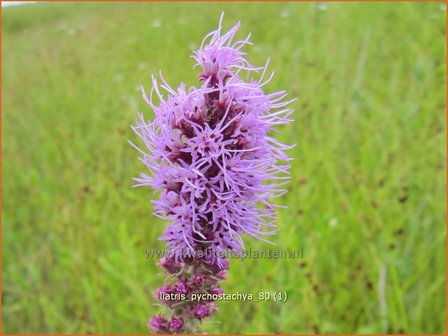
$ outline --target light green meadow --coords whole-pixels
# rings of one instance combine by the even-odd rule
[[[140,110],[149,119],[154,114],[141,98],[140,85],[150,89],[150,75],[162,69],[167,80],[175,87],[181,80],[194,85],[198,71],[192,69],[191,51],[198,47],[204,35],[216,27],[221,10],[225,12],[225,28],[242,21],[241,37],[252,31],[254,47],[247,49],[250,61],[261,66],[269,55],[276,75],[266,89],[272,91],[286,89],[292,97],[297,96],[292,124],[281,129],[280,141],[298,145],[288,153],[294,158],[289,193],[276,202],[289,207],[279,210],[279,233],[273,238],[274,246],[248,238],[245,245],[256,251],[267,249],[303,250],[303,259],[232,259],[229,279],[222,285],[226,293],[234,293],[287,292],[287,302],[263,301],[258,302],[222,301],[216,318],[203,326],[208,333],[446,333],[446,266],[446,158],[445,147],[446,5],[436,3],[62,3],[22,6],[2,9],[2,333],[112,333],[145,334],[147,318],[160,310],[151,294],[164,281],[155,259],[145,258],[145,250],[164,247],[158,239],[167,223],[153,216],[150,200],[158,196],[149,189],[131,189],[132,179],[145,169],[127,140],[138,141],[130,128]]]

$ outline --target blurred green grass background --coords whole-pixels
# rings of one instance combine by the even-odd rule
[[[163,280],[154,259],[145,259],[145,249],[164,247],[157,239],[166,224],[152,215],[149,200],[154,197],[150,189],[131,189],[132,178],[144,170],[127,140],[136,140],[129,127],[140,110],[149,118],[153,115],[140,96],[139,86],[150,88],[150,74],[162,69],[169,83],[195,83],[197,74],[192,68],[191,50],[198,47],[202,37],[216,26],[221,11],[225,11],[225,28],[242,20],[241,38],[251,30],[255,46],[247,50],[252,63],[262,65],[268,55],[276,75],[267,88],[272,91],[284,89],[296,97],[293,125],[282,128],[281,141],[299,144],[289,154],[294,157],[290,192],[279,201],[289,207],[279,212],[279,234],[273,239],[278,249],[304,249],[304,259],[232,259],[229,279],[224,283],[225,292],[257,293],[267,291],[287,291],[288,302],[222,302],[215,322],[208,322],[204,329],[212,333],[445,333],[445,238],[446,138],[445,115],[446,5],[435,3],[59,3],[2,9],[2,188],[3,197],[2,220],[2,309],[3,333],[146,333],[145,323],[152,314],[159,311],[151,294]],[[245,245],[257,251],[271,247],[249,238]]]

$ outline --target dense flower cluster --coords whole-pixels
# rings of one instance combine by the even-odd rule
[[[157,299],[171,310],[171,317],[168,319],[161,315],[156,315],[152,317],[147,326],[151,328],[153,332],[160,333],[172,333],[193,332],[198,331],[198,326],[203,319],[210,316],[217,310],[217,306],[213,301],[205,299],[194,299],[194,295],[206,293],[218,295],[224,293],[219,285],[219,281],[225,279],[227,275],[228,261],[224,261],[221,268],[209,259],[203,258],[186,258],[181,262],[177,262],[171,257],[165,257],[161,259],[160,265],[165,271],[167,275],[171,275],[170,280],[156,291],[155,295]]]
[[[169,255],[160,265],[170,274],[175,273],[175,282],[160,288],[157,294],[168,293],[189,294],[193,290],[219,290],[215,285],[221,271],[227,268],[228,262],[223,254],[227,251],[241,252],[244,248],[242,235],[246,234],[258,238],[275,233],[275,207],[269,200],[287,192],[282,187],[288,180],[289,160],[284,151],[290,147],[279,142],[268,134],[275,126],[288,123],[292,110],[286,107],[292,101],[283,101],[287,92],[264,93],[263,87],[272,77],[264,80],[267,65],[260,68],[253,67],[246,59],[242,48],[250,43],[248,38],[234,42],[234,37],[239,28],[239,23],[227,32],[222,34],[221,18],[218,29],[206,36],[199,50],[195,51],[193,57],[201,71],[199,75],[201,86],[188,88],[182,83],[176,91],[168,85],[161,75],[160,87],[154,75],[150,97],[143,97],[155,113],[155,120],[148,122],[140,113],[140,121],[132,128],[143,141],[149,153],[136,147],[142,154],[141,159],[151,173],[136,178],[137,186],[151,186],[162,191],[159,200],[154,201],[154,214],[171,222],[160,239],[165,240]],[[185,318],[203,319],[216,310],[214,303],[186,304],[175,301],[165,302],[174,312],[170,320],[157,315],[148,323],[154,331],[175,333],[185,330]],[[255,72],[262,72],[259,79],[242,80]],[[208,258],[197,257],[199,252]],[[166,90],[166,97],[161,93],[161,89]]]

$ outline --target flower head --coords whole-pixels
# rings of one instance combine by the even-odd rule
[[[200,320],[204,319],[206,317],[210,316],[210,315],[212,311],[211,306],[206,303],[199,303],[197,304],[191,308],[191,312],[194,317]]]
[[[175,289],[175,292],[178,294],[187,294],[189,291],[187,284],[184,282],[186,281],[180,280]]]
[[[216,287],[211,289],[208,291],[210,294],[216,295],[219,295],[224,293],[222,289],[220,287]]]
[[[162,236],[173,258],[178,262],[195,256],[198,251],[204,251],[212,256],[212,264],[225,268],[226,259],[219,256],[228,250],[240,252],[244,249],[242,235],[246,234],[258,238],[275,233],[275,208],[270,199],[284,194],[286,190],[282,188],[288,178],[289,160],[284,151],[291,147],[281,143],[271,136],[272,127],[288,123],[292,110],[285,106],[291,101],[283,101],[286,95],[284,91],[267,94],[262,87],[271,79],[262,82],[267,67],[255,68],[246,59],[242,48],[250,43],[248,38],[234,42],[235,35],[239,28],[239,23],[226,33],[222,32],[221,18],[218,29],[208,34],[202,43],[201,48],[192,54],[200,71],[199,78],[202,84],[188,89],[182,83],[176,91],[169,86],[161,75],[161,85],[153,76],[153,86],[149,99],[144,93],[144,97],[155,113],[155,120],[148,122],[140,114],[140,120],[133,129],[143,141],[150,153],[140,150],[143,154],[142,160],[149,170],[150,175],[143,174],[136,180],[138,186],[149,185],[162,191],[159,200],[154,201],[154,214],[171,222]],[[243,72],[250,75],[259,71],[263,71],[258,80],[243,81]],[[154,92],[157,96],[159,103],[155,103]],[[161,94],[162,89],[166,92],[165,96]]]
[[[193,284],[198,287],[199,287],[205,284],[207,280],[206,274],[200,273],[193,276]]]
[[[168,332],[168,322],[165,318],[160,315],[154,315],[148,323],[147,326],[157,333],[164,333]]]
[[[169,320],[168,326],[169,330],[174,333],[178,333],[184,330],[184,323],[182,318],[178,318],[174,316],[173,315],[170,321]]]

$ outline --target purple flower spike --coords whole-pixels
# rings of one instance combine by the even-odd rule
[[[264,237],[275,234],[276,206],[269,201],[286,193],[285,185],[289,178],[289,159],[284,151],[292,147],[281,143],[270,135],[276,127],[290,122],[289,117],[293,110],[286,106],[294,100],[285,100],[286,92],[265,93],[264,87],[272,77],[265,78],[268,61],[264,67],[253,67],[245,57],[244,47],[251,44],[248,36],[244,40],[233,41],[239,28],[239,22],[227,32],[222,32],[222,15],[217,30],[208,34],[203,41],[199,50],[193,52],[193,57],[199,70],[199,87],[187,87],[182,83],[175,90],[160,76],[160,83],[152,76],[153,85],[149,97],[143,91],[143,97],[155,114],[154,120],[146,121],[142,114],[133,129],[147,148],[141,149],[134,145],[142,155],[141,160],[147,167],[149,174],[141,174],[139,178],[135,178],[136,186],[150,186],[161,191],[159,200],[153,201],[155,215],[171,222],[160,239],[165,241],[169,256],[161,260],[160,264],[171,276],[171,287],[163,287],[158,292],[170,291],[190,297],[197,291],[208,293],[220,293],[218,281],[226,278],[229,262],[225,256],[227,252],[243,253],[244,249],[243,234],[267,241]],[[170,304],[164,302],[183,323],[182,332],[198,330],[193,318],[201,320],[217,310],[214,302],[191,303],[180,298]],[[170,323],[170,332],[180,331],[172,328]]]

